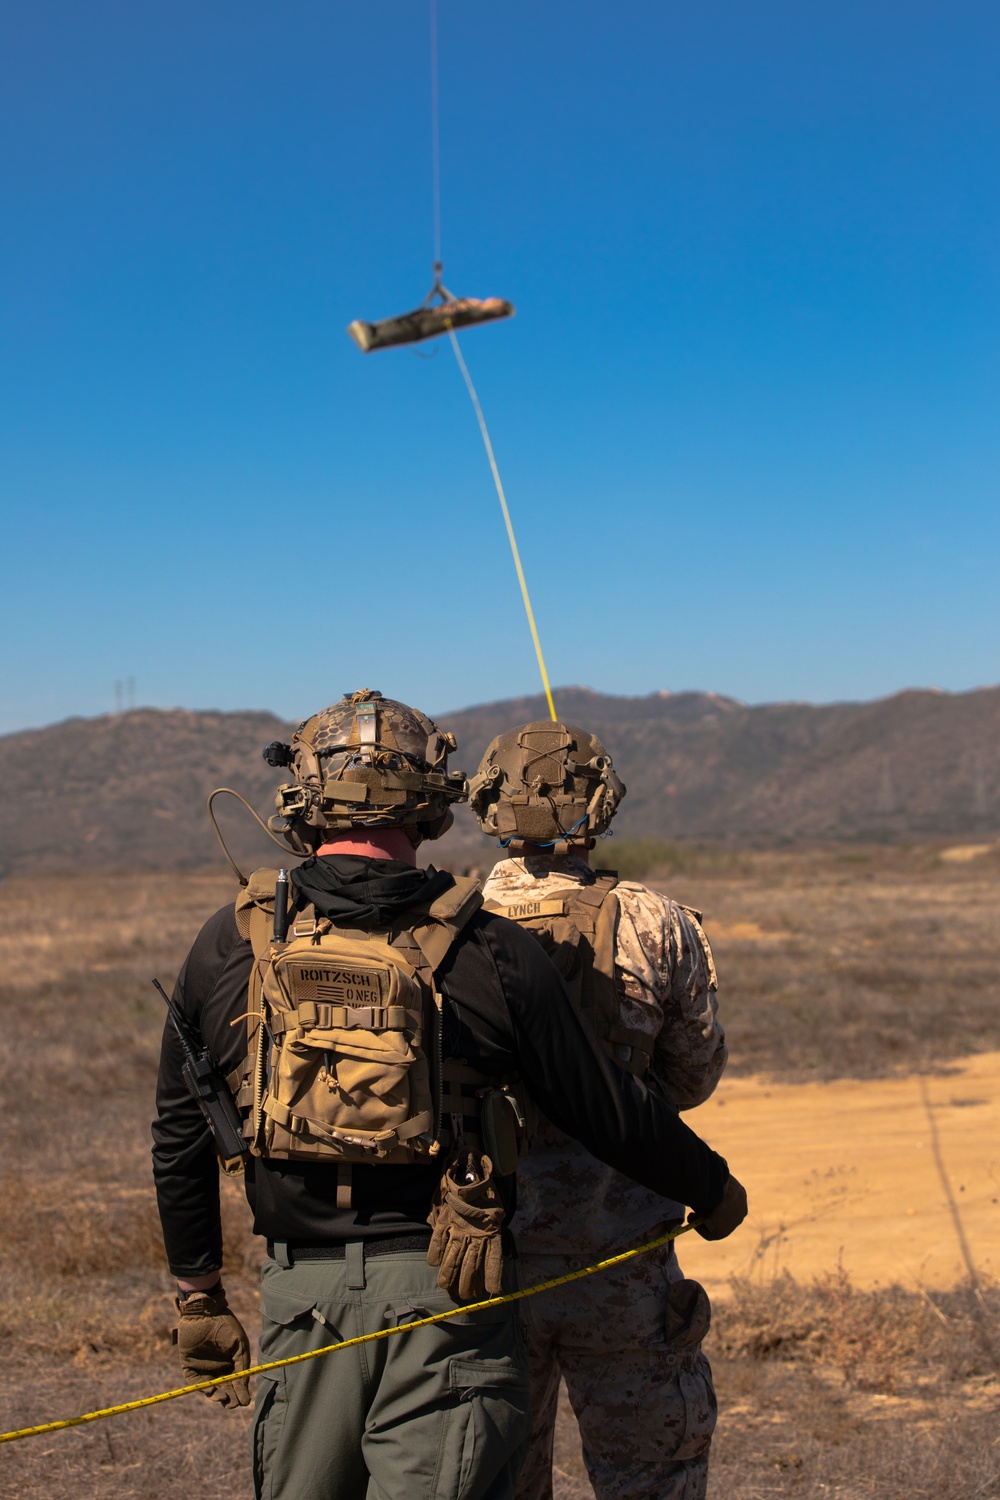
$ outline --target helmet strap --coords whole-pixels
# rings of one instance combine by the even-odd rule
[[[543,855],[548,856],[566,856],[572,854],[584,859],[588,859],[590,850],[594,847],[596,841],[592,837],[572,839],[562,839],[549,843],[540,844],[529,840],[518,840],[500,841],[500,847],[504,848],[511,856],[520,858]]]

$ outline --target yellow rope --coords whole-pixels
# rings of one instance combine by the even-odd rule
[[[453,328],[449,324],[448,331],[453,350],[470,396],[480,429],[501,507],[520,586],[550,714],[553,721],[557,721],[557,716],[541,646],[511,519],[487,427],[476,390],[463,357]]]
[[[145,1408],[197,1392],[209,1391],[217,1386],[307,1361],[343,1349],[387,1338],[473,1312],[508,1304],[574,1281],[619,1264],[666,1244],[696,1226],[699,1221],[693,1219],[663,1235],[582,1269],[573,1271],[526,1288],[470,1304],[464,1304],[424,1318],[374,1331],[297,1355],[253,1366],[246,1370],[123,1403],[68,1419],[54,1421],[0,1434],[0,1444],[50,1433]]]

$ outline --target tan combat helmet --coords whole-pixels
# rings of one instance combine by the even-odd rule
[[[535,721],[494,738],[470,784],[470,804],[484,832],[498,836],[503,843],[515,840],[547,845],[576,841],[592,847],[594,837],[606,831],[626,790],[614,770],[610,757],[599,738],[575,726],[553,721]]]
[[[278,789],[275,800],[277,812],[268,822],[273,832],[282,834],[297,853],[311,853],[329,831],[369,828],[404,827],[413,842],[440,837],[454,820],[449,804],[466,800],[469,787],[464,773],[447,771],[448,753],[457,749],[454,734],[441,732],[434,723],[416,709],[365,688],[316,713],[297,727],[289,746],[273,741],[262,753],[271,766],[290,766],[294,780]]]

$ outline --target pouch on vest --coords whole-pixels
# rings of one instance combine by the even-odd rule
[[[524,1104],[512,1087],[503,1086],[483,1092],[481,1105],[481,1132],[486,1155],[491,1159],[494,1172],[499,1176],[509,1175],[516,1170],[518,1158],[527,1144],[527,1123]]]
[[[427,1046],[436,1027],[436,997],[389,941],[371,939],[361,942],[326,923],[311,919],[295,923],[290,942],[272,956],[263,978],[262,995],[266,1029],[273,1047],[266,1088],[261,1101],[263,1136],[257,1143],[267,1157],[333,1156],[339,1160],[408,1162],[437,1153],[437,1122]]]

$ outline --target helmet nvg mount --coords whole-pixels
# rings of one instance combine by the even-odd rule
[[[593,845],[594,836],[605,833],[626,790],[614,770],[610,757],[598,737],[575,726],[546,720],[535,721],[494,738],[470,784],[470,804],[483,830],[507,842],[514,840],[547,845],[566,842]]]
[[[281,834],[297,853],[309,853],[321,844],[326,833],[361,828],[404,827],[414,844],[441,836],[454,820],[449,804],[466,800],[469,787],[464,773],[447,771],[448,753],[457,749],[454,734],[442,731],[420,711],[365,688],[316,713],[297,727],[290,745],[273,742],[263,749],[264,758],[274,767],[289,766],[294,780],[278,788],[275,800],[277,813],[268,820],[271,831]]]

